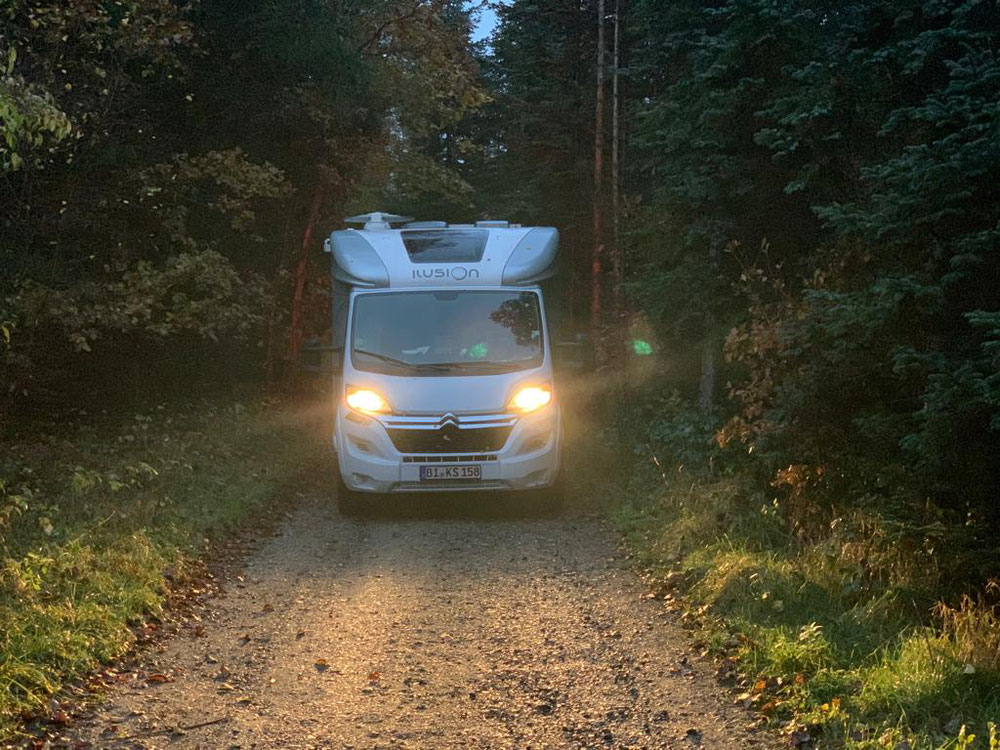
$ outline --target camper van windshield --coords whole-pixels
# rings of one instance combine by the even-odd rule
[[[538,297],[537,293],[478,290],[458,291],[447,290],[372,293],[360,295],[355,299],[352,332],[352,363],[357,370],[390,374],[427,375],[489,374],[512,372],[542,365],[543,347]]]

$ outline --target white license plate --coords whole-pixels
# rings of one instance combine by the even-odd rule
[[[447,480],[482,480],[481,466],[475,465],[458,465],[454,466],[420,466],[420,481]]]

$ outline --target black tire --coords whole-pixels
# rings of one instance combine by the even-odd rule
[[[552,486],[544,490],[540,506],[541,512],[551,515],[556,515],[562,512],[565,504],[566,489],[563,481],[561,478]]]
[[[335,467],[336,481],[336,500],[338,509],[341,514],[347,516],[356,516],[363,515],[367,507],[364,501],[361,493],[352,490],[347,487],[340,472],[339,464]]]
[[[544,489],[528,491],[526,499],[528,501],[525,510],[529,513],[541,515],[557,515],[563,510],[565,499],[565,486],[561,476],[554,485]]]
[[[365,506],[358,496],[359,493],[342,488],[344,489],[338,489],[337,502],[338,510],[343,516],[355,517],[363,515],[365,510]]]

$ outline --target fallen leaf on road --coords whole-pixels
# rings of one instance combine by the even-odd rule
[[[377,671],[374,671],[369,673],[368,677],[368,681],[374,683],[379,682],[381,678],[381,673]]]
[[[146,680],[149,683],[167,683],[172,682],[172,678],[164,674],[160,673],[155,673],[147,675]]]
[[[736,678],[736,663],[731,659],[726,658],[722,661],[716,673],[716,677],[717,681],[722,682]]]
[[[812,742],[812,736],[806,731],[799,730],[792,733],[789,737],[789,745],[794,748],[805,747],[811,746]]]

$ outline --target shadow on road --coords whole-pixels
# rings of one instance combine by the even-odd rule
[[[431,519],[456,520],[505,521],[532,519],[552,519],[568,511],[554,511],[535,496],[495,492],[461,492],[457,493],[417,493],[401,495],[382,496],[366,501],[366,510],[352,518],[378,520],[427,520]]]

